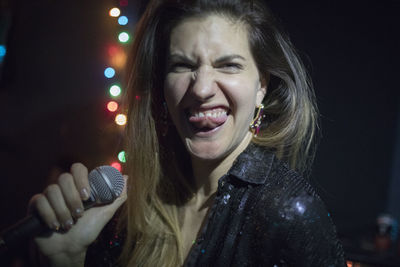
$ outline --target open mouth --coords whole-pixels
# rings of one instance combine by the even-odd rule
[[[215,108],[201,109],[188,109],[186,113],[190,124],[196,132],[209,132],[219,127],[225,123],[228,117],[229,113],[229,109],[225,107],[213,107]]]

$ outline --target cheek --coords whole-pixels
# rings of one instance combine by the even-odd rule
[[[225,93],[235,110],[233,111],[239,112],[241,116],[246,116],[249,112],[251,115],[254,110],[256,103],[256,95],[258,83],[253,81],[255,80],[251,80],[244,78],[240,79],[226,79],[223,86],[226,88]]]

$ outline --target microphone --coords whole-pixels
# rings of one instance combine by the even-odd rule
[[[85,210],[94,206],[108,204],[112,203],[115,199],[119,197],[124,187],[124,180],[122,174],[112,166],[100,166],[91,171],[88,177],[91,190],[89,199],[83,203]],[[20,247],[22,243],[30,238],[40,234],[44,234],[46,230],[49,231],[49,228],[35,215],[29,215],[3,232],[0,238],[0,254],[2,254],[6,251],[12,251]]]

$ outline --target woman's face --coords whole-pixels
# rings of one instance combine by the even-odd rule
[[[164,85],[165,98],[171,118],[186,148],[193,158],[208,160],[218,160],[230,154],[243,142],[250,140],[251,136],[249,125],[253,119],[255,107],[261,103],[266,93],[266,82],[260,76],[250,50],[247,35],[247,29],[243,24],[234,22],[221,16],[212,15],[205,18],[193,18],[185,20],[176,26],[171,33],[167,64],[167,72]]]

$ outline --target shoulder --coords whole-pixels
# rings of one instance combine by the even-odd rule
[[[269,148],[264,147],[254,144],[250,144],[242,154],[237,159],[228,173],[239,181],[253,189],[251,194],[257,201],[257,209],[261,216],[263,215],[267,218],[273,215],[281,220],[292,220],[294,217],[300,219],[306,215],[313,213],[319,213],[320,217],[324,213],[328,216],[324,205],[312,186],[300,175],[296,172],[289,168],[287,164],[277,158]]]
[[[344,253],[340,242],[337,237],[336,229],[332,221],[331,216],[325,205],[312,186],[300,175],[296,172],[290,169],[286,164],[275,158],[265,183],[259,186],[259,200],[255,209],[255,214],[265,227],[265,231],[275,238],[274,242],[280,246],[279,252],[281,257],[289,264],[294,264],[297,266],[344,266]]]
[[[274,198],[273,205],[269,208],[275,208],[274,211],[277,212],[281,220],[296,223],[295,219],[300,220],[310,219],[312,217],[315,219],[325,217],[330,217],[325,205],[310,183],[294,170],[289,169],[288,165],[275,158],[270,174],[262,188],[262,193]]]
[[[301,216],[307,213],[311,213],[324,211],[329,217],[329,213],[327,211],[323,202],[309,182],[305,179],[297,172],[289,168],[288,164],[280,160],[274,156],[271,161],[267,172],[263,173],[263,183],[255,186],[255,188],[260,198],[260,202],[258,204],[269,208],[271,212],[275,211],[280,214],[280,218],[289,220],[297,216]]]

